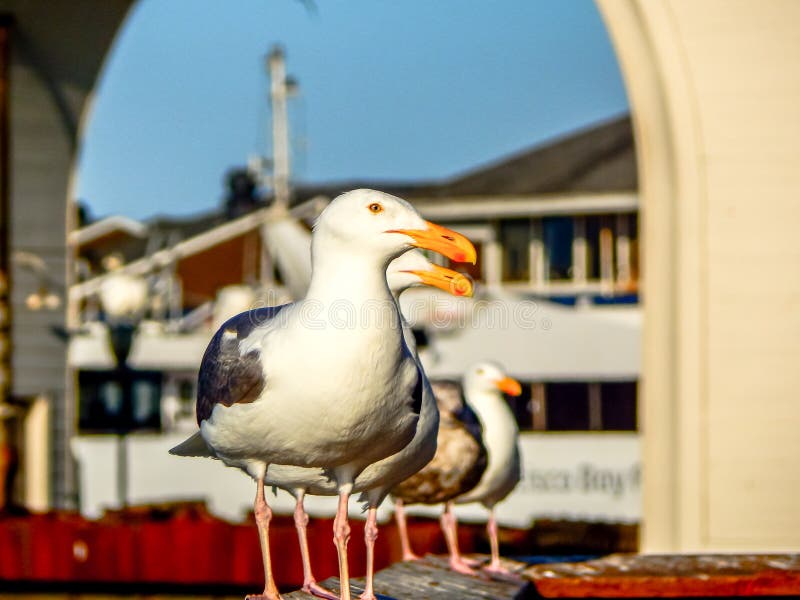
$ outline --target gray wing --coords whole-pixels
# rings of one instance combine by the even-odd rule
[[[480,442],[483,434],[481,423],[474,411],[464,399],[462,387],[458,382],[443,380],[430,382],[437,401],[438,407],[443,420],[452,420],[460,422],[463,426],[474,438]]]
[[[514,452],[512,469],[510,469],[508,478],[506,480],[492,496],[491,500],[483,503],[490,508],[503,500],[514,490],[521,479],[521,471],[522,467],[521,462],[521,455],[519,449],[519,445],[517,444]]]
[[[253,349],[243,355],[239,352],[239,342],[251,334],[253,330],[269,322],[288,304],[282,306],[253,309],[232,317],[221,326],[210,342],[203,356],[198,376],[198,386],[196,414],[198,424],[209,418],[215,405],[219,403],[228,406],[238,403],[252,402],[260,396],[265,384],[259,349]]]
[[[472,411],[463,401],[460,387],[456,382],[431,382],[440,412],[440,422],[437,440],[437,449],[434,458],[420,471],[394,488],[391,494],[409,504],[417,503],[432,504],[449,501],[469,491],[478,484],[488,464],[486,450],[482,442],[481,428],[480,423]]]

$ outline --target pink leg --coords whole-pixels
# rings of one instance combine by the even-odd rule
[[[490,540],[491,552],[491,562],[484,570],[494,575],[499,575],[505,578],[511,578],[515,580],[519,579],[517,575],[503,566],[500,561],[498,534],[498,529],[493,506],[490,510],[489,519],[487,523],[487,532]]]
[[[449,502],[445,504],[445,509],[441,517],[441,526],[444,533],[449,553],[449,560],[450,568],[455,571],[463,574],[472,575],[477,575],[479,574],[466,563],[460,554],[457,536],[457,521],[453,511],[453,504]]]
[[[265,588],[263,594],[246,596],[246,600],[280,600],[280,596],[272,575],[268,536],[269,530],[269,526],[272,516],[272,512],[265,499],[263,479],[259,479],[257,483],[257,492],[254,509],[258,530],[264,568],[265,578]]]
[[[304,490],[298,490],[296,493],[297,500],[294,515],[294,520],[297,531],[303,567],[303,573],[304,579],[302,590],[313,595],[330,600],[337,600],[338,596],[318,584],[312,573],[307,535],[307,527],[309,518],[304,509]]]
[[[373,586],[374,572],[374,546],[378,536],[377,519],[377,507],[369,506],[368,513],[364,532],[366,551],[366,578],[365,591],[360,595],[360,600],[377,600],[375,595]]]
[[[339,494],[339,502],[336,516],[334,520],[334,540],[337,550],[339,564],[340,584],[340,598],[343,600],[350,600],[350,591],[349,570],[347,556],[347,547],[350,536],[350,528],[348,520],[348,502],[352,484],[348,484],[341,487]]]
[[[420,557],[414,553],[411,547],[408,532],[403,502],[401,499],[397,499],[395,503],[395,517],[397,524],[400,537],[402,552],[402,560],[405,561],[418,560]]]
[[[491,554],[491,560],[490,564],[486,569],[490,571],[506,570],[501,567],[499,553],[498,529],[493,508],[491,508],[489,518],[487,524],[487,532],[490,540]]]

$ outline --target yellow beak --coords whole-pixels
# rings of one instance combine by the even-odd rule
[[[411,237],[414,241],[413,246],[434,251],[443,255],[456,262],[467,262],[475,265],[477,257],[476,249],[467,238],[456,232],[436,224],[426,221],[427,229],[417,230],[398,229],[389,231],[393,233],[400,233]]]
[[[507,394],[513,396],[519,396],[522,392],[520,383],[516,380],[510,377],[506,377],[496,382],[496,386],[502,391]]]
[[[462,274],[452,270],[436,265],[431,265],[431,270],[408,270],[407,272],[415,275],[420,278],[421,282],[426,285],[438,288],[455,296],[460,296],[471,297],[473,294],[473,286],[471,280]]]

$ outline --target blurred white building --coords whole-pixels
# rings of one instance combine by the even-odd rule
[[[505,200],[474,224],[489,232],[482,255],[487,287],[516,288],[538,299],[590,302],[620,295],[632,281],[647,299],[642,308],[641,388],[643,487],[643,549],[648,551],[797,550],[800,528],[796,499],[800,487],[799,389],[798,248],[800,154],[797,149],[800,97],[797,26],[800,4],[787,0],[752,2],[665,0],[597,0],[613,41],[626,80],[636,141],[637,168],[634,172],[632,143],[615,152],[611,143],[596,161],[558,161],[527,172],[540,178],[537,186],[506,187]],[[99,352],[92,361],[73,364],[98,378],[114,360],[93,341],[105,329],[90,293],[82,295],[81,314],[65,314],[64,305],[37,312],[27,306],[54,307],[51,292],[64,284],[76,239],[67,244],[63,233],[75,229],[70,189],[80,128],[100,63],[131,1],[127,0],[76,0],[58,3],[0,0],[11,55],[0,59],[6,73],[10,125],[0,158],[8,168],[2,214],[12,226],[0,232],[2,282],[6,338],[0,341],[4,388],[0,406],[0,433],[23,451],[14,494],[30,507],[69,506],[75,495],[68,441],[77,427],[70,394],[74,371],[65,368],[64,349],[53,336],[68,327],[93,332],[80,341]],[[123,245],[149,244],[150,250],[123,254],[131,267],[144,254],[158,256],[157,301],[149,309],[155,323],[139,327],[153,336],[167,323],[185,326],[203,322],[216,290],[229,282],[207,278],[208,289],[184,286],[208,263],[189,241],[213,227],[214,215],[206,223],[147,225],[146,236],[136,224],[102,224]],[[502,168],[484,188],[444,191],[448,184],[469,183],[469,177],[424,188],[376,185],[412,197],[434,219],[436,206],[477,197],[470,210],[483,210],[509,180]],[[535,195],[542,210],[553,195],[596,207],[618,225],[598,237],[597,262],[591,253],[594,236],[589,209],[535,216],[528,201]],[[236,284],[273,272],[246,235],[235,258],[226,255],[227,271]],[[142,387],[192,402],[192,373],[157,370],[154,384]],[[565,274],[564,250],[545,253],[548,227],[562,232],[570,226],[547,220],[562,215],[571,221],[576,260]],[[543,383],[546,409],[534,427],[552,427],[555,388],[530,373],[531,397]],[[161,431],[156,401],[148,399],[137,412],[153,431]],[[39,255],[49,274],[30,270],[12,256],[18,251]],[[639,234],[613,216],[637,211],[645,244],[636,244]],[[524,221],[501,226],[510,215],[530,219],[529,259],[524,259]],[[625,320],[639,309],[626,310],[595,309],[596,317]],[[553,470],[530,480],[557,488],[563,477]],[[210,477],[183,462],[175,477]],[[618,189],[597,183],[612,174],[630,183]],[[514,241],[505,274],[501,238]],[[184,374],[186,380],[164,387],[165,372]],[[177,279],[162,273],[182,253]],[[166,422],[174,423],[180,412],[170,400]],[[584,469],[580,481],[614,481],[614,477],[589,477]],[[190,355],[190,334],[175,339]],[[623,198],[638,189],[635,208]],[[593,374],[582,382],[587,386],[604,381]],[[94,504],[118,501],[112,492]],[[517,195],[528,207],[515,214]],[[615,259],[609,274],[609,238]],[[219,480],[237,473],[217,469]],[[157,463],[164,454],[161,450],[147,457]],[[313,193],[295,190],[298,201]],[[138,483],[131,472],[131,499]],[[101,401],[100,420],[109,423]],[[614,434],[593,433],[595,441]],[[180,250],[157,255],[166,246]],[[230,227],[250,227],[245,220]]]
[[[79,430],[73,444],[81,469],[81,507],[89,516],[125,501],[162,501],[191,494],[212,498],[216,492],[207,485],[219,476],[220,466],[208,460],[188,467],[187,461],[164,455],[147,469],[147,483],[136,478],[138,456],[157,448],[164,450],[194,428],[195,373],[209,338],[225,318],[254,306],[283,302],[303,293],[309,277],[309,223],[330,198],[352,187],[372,187],[396,193],[412,201],[426,217],[464,232],[479,248],[479,263],[466,271],[476,280],[476,298],[458,299],[426,289],[411,290],[403,298],[404,311],[414,324],[427,372],[434,379],[458,380],[466,367],[477,360],[497,360],[524,384],[524,395],[510,401],[526,438],[526,482],[499,515],[506,522],[524,526],[537,516],[636,521],[639,517],[637,406],[641,326],[638,302],[638,209],[632,134],[627,117],[552,142],[446,182],[401,186],[362,182],[296,190],[290,214],[265,206],[253,186],[240,186],[242,173],[233,173],[225,211],[193,220],[133,225],[113,217],[74,232],[88,278],[72,287],[70,297],[81,318],[69,346],[69,366],[77,371]],[[151,294],[130,342],[126,371],[120,372],[112,346],[115,324],[100,296],[123,274],[149,283]],[[245,477],[226,472],[242,484],[220,483],[217,491],[228,499],[209,499],[216,512],[232,518],[249,509],[249,493],[228,497],[232,489],[250,485]],[[120,432],[128,437],[126,482],[118,482],[117,439]],[[99,272],[105,255],[122,254],[128,264],[107,274]],[[201,485],[188,485],[176,473],[208,468]],[[240,189],[248,189],[249,198],[236,197]],[[601,478],[591,485],[587,473]],[[610,484],[625,479],[624,489]]]

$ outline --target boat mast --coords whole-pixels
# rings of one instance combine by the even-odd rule
[[[273,167],[272,184],[274,195],[274,207],[288,209],[290,194],[289,182],[290,178],[290,162],[287,99],[294,86],[291,80],[286,78],[285,55],[283,49],[277,45],[272,48],[267,58],[268,73],[270,78],[270,99],[272,110]]]

